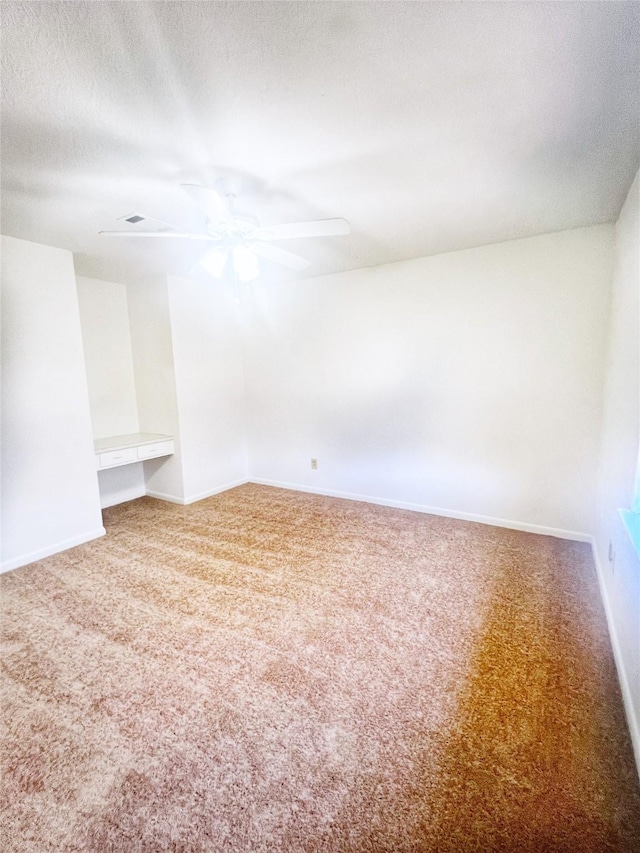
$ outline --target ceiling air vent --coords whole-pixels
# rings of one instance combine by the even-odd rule
[[[132,224],[136,224],[142,221],[144,221],[144,217],[137,214],[128,217],[124,220]]]

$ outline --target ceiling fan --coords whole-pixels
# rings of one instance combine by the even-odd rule
[[[225,196],[211,188],[194,184],[181,184],[183,188],[207,218],[204,232],[186,232],[166,223],[166,230],[155,230],[101,231],[100,234],[119,237],[150,237],[194,240],[208,242],[211,246],[198,262],[214,277],[221,278],[230,260],[236,276],[241,281],[250,281],[259,275],[258,258],[264,258],[297,271],[305,269],[312,263],[300,256],[274,245],[273,241],[312,237],[347,235],[350,231],[350,224],[344,219],[338,218],[264,226],[260,226],[256,217],[237,209],[235,205],[235,193],[229,192]],[[132,215],[125,220],[136,224],[150,217]]]

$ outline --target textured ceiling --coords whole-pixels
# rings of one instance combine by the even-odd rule
[[[118,228],[117,219],[136,210],[187,228],[201,225],[179,182],[211,182],[222,173],[243,176],[243,204],[267,223],[342,215],[352,223],[352,235],[285,244],[314,261],[309,275],[373,265],[615,219],[639,162],[640,5],[636,3],[360,2],[6,2],[2,3],[2,232],[72,250],[81,273],[119,279],[137,270],[186,272],[200,248],[177,241],[118,241],[96,235],[100,229]],[[263,261],[268,276],[276,269]]]

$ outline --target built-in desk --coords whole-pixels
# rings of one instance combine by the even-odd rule
[[[99,439],[94,441],[97,469],[100,470],[134,463],[154,458],[170,455],[174,453],[174,441],[171,435],[143,433],[130,434]]]

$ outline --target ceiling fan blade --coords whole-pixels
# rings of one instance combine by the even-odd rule
[[[125,237],[151,237],[178,238],[210,241],[218,239],[214,235],[175,231],[135,231],[100,231],[99,234],[110,236]]]
[[[350,225],[345,219],[339,218],[275,225],[262,227],[253,232],[251,236],[261,240],[274,240],[326,236],[336,236],[350,234]]]
[[[301,257],[276,246],[259,242],[250,243],[251,250],[257,255],[285,266],[291,269],[299,271],[306,269],[311,265],[311,262]]]
[[[210,188],[194,184],[181,184],[181,187],[185,190],[192,200],[204,213],[209,221],[213,223],[217,223],[221,222],[228,223],[233,223],[233,216],[225,199],[217,192]]]

